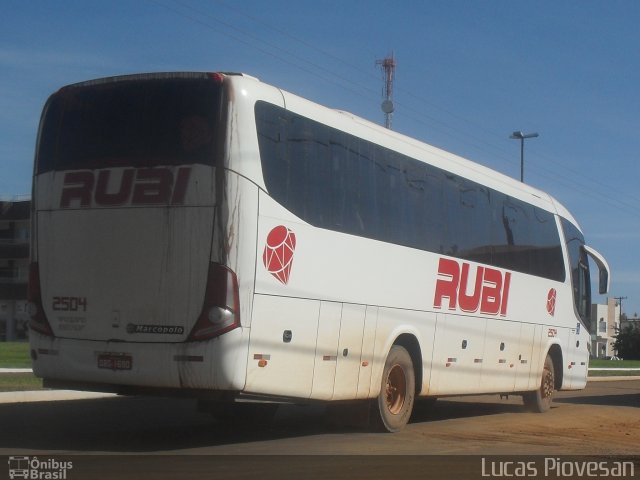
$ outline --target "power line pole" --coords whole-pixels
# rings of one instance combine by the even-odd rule
[[[627,299],[629,297],[625,296],[622,296],[618,297],[613,297],[614,299],[618,301],[620,307],[619,320],[619,326],[621,326],[622,318],[622,313],[623,315],[622,308],[622,301]]]

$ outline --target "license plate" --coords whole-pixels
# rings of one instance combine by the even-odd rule
[[[132,370],[132,356],[128,354],[118,353],[100,353],[97,358],[97,364],[98,368],[104,369],[117,370]]]

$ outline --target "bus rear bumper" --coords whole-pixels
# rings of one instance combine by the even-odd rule
[[[176,343],[138,343],[83,340],[49,337],[31,330],[30,335],[31,352],[34,375],[45,379],[45,386],[125,393],[138,387],[142,389],[211,390],[242,391],[245,385],[248,348],[249,329],[238,328],[209,341]]]

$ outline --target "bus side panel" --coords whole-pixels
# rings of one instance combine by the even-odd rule
[[[361,360],[362,360],[358,382],[357,398],[368,398],[371,389],[372,373],[373,366],[375,362],[375,336],[376,336],[379,307],[366,306],[366,311],[365,322],[362,343],[362,351]]]
[[[482,364],[484,352],[484,345],[487,319],[479,317],[446,314],[439,316],[434,345],[431,393],[436,394],[456,394],[479,393],[488,388],[481,383],[482,374]]]
[[[374,360],[371,377],[370,398],[376,397],[380,392],[383,372],[387,356],[392,346],[402,334],[406,334],[415,338],[419,344],[422,360],[422,382],[421,395],[431,394],[430,387],[433,370],[431,363],[434,337],[436,329],[436,314],[424,312],[387,308],[379,307],[375,339]]]
[[[338,353],[336,363],[336,373],[333,398],[334,400],[345,399],[355,399],[357,394],[358,384],[360,373],[363,335],[364,331],[366,308],[364,305],[343,304],[343,307],[340,328],[340,334],[338,344]]]
[[[542,366],[544,361],[543,355],[546,353],[546,331],[543,325],[537,324],[535,328],[533,346],[533,351],[531,357],[531,370],[530,370],[528,387],[526,390],[531,391],[536,389],[540,386]]]
[[[306,299],[281,297],[255,294],[254,306],[250,339],[246,391],[250,393],[255,393],[304,398],[311,396],[320,302]]]
[[[522,323],[520,331],[520,353],[516,363],[516,373],[514,391],[525,391],[535,388],[535,386],[530,388],[532,374],[534,366],[534,356],[539,347],[536,348],[536,344],[539,345],[539,330],[536,337],[536,325],[528,323]]]
[[[590,339],[584,327],[578,323],[576,329],[572,329],[569,334],[568,363],[569,374],[567,375],[568,383],[565,388],[570,389],[582,389],[586,386],[587,380],[589,359],[588,344]]]
[[[320,307],[313,379],[311,398],[321,400],[331,400],[333,396],[338,354],[338,344],[340,333],[340,327],[343,303],[322,301]]]
[[[495,392],[512,392],[516,382],[516,373],[520,374],[520,361],[523,357],[523,350],[530,349],[530,341],[526,344],[521,346],[521,326],[520,322],[494,319],[488,319],[487,324],[484,355],[482,359],[482,368],[481,385],[486,386],[490,385]],[[528,375],[528,371],[523,371],[525,379]]]

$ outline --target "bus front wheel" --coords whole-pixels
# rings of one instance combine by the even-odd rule
[[[555,375],[553,362],[550,356],[547,354],[545,361],[540,385],[538,389],[531,392],[527,392],[522,396],[526,407],[531,411],[539,413],[546,413],[551,407],[555,385]]]
[[[380,392],[376,400],[374,410],[376,414],[374,418],[374,427],[379,430],[389,432],[396,432],[402,429],[408,422],[412,412],[415,398],[415,377],[412,359],[405,348],[395,344],[389,351],[384,367]]]

